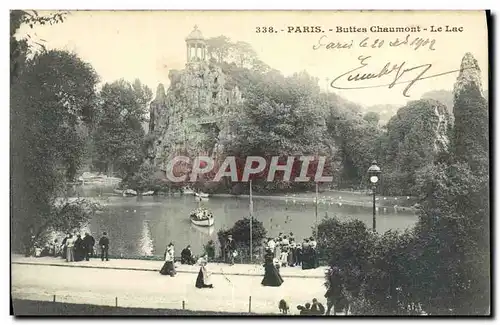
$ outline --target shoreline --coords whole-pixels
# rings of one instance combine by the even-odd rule
[[[305,203],[315,204],[315,197],[294,196],[272,195],[252,195],[253,199],[275,200],[286,201],[284,202],[292,201],[307,202]],[[353,206],[362,207],[372,207],[372,202],[368,202],[358,201],[320,197],[318,201],[319,205],[326,204],[332,204]],[[248,194],[235,195],[233,194],[211,194],[210,197],[217,198],[249,198]],[[396,211],[404,211],[415,212],[418,210],[414,207],[402,206],[398,206]],[[394,209],[394,206],[387,204],[380,204],[380,201],[377,201],[376,206],[378,208]],[[351,191],[346,193],[352,193]]]

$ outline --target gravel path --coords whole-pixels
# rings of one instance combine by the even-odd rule
[[[54,294],[58,302],[79,303],[114,306],[116,296],[118,300],[118,306],[125,307],[169,308],[181,309],[184,300],[185,309],[196,310],[238,312],[249,312],[249,299],[251,295],[251,311],[255,313],[278,313],[278,301],[283,298],[290,304],[292,314],[298,314],[296,306],[316,298],[325,304],[323,296],[325,292],[323,277],[319,276],[324,271],[319,269],[303,271],[311,274],[309,277],[293,277],[301,269],[285,268],[282,273],[288,272],[292,277],[283,277],[285,281],[281,287],[262,287],[260,283],[262,279],[257,272],[263,273],[262,268],[254,270],[255,266],[237,265],[225,268],[233,268],[233,274],[247,270],[251,275],[241,275],[231,274],[220,267],[219,274],[212,274],[213,289],[195,289],[196,273],[187,272],[179,273],[174,277],[162,276],[157,272],[110,268],[74,267],[64,267],[51,265],[41,265],[40,261],[50,264],[50,259],[34,259],[36,264],[16,264],[23,260],[12,258],[12,295],[14,299],[26,299],[52,301]],[[156,270],[161,266],[162,262],[140,261],[150,263],[151,268],[154,264]],[[217,272],[217,265],[209,265],[211,272]],[[133,262],[124,263],[125,260],[118,260],[113,263],[122,265]],[[101,261],[79,262],[80,263],[102,263]],[[192,266],[193,272],[197,272],[197,268]],[[111,260],[107,266],[113,265]]]

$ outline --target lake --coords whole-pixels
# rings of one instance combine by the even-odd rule
[[[199,254],[208,240],[212,239],[217,244],[217,231],[222,228],[229,228],[238,220],[249,215],[249,198],[221,197],[212,197],[208,200],[201,202],[201,205],[211,210],[215,217],[215,225],[209,229],[192,225],[189,218],[190,212],[200,204],[193,195],[157,197],[125,197],[102,194],[105,208],[90,221],[89,228],[97,239],[103,231],[107,231],[111,240],[110,254],[128,256],[148,256],[153,255],[162,256],[166,245],[172,241],[176,247],[176,256],[187,244],[191,245],[194,254]],[[312,228],[315,222],[315,206],[313,202],[300,202],[300,200],[281,200],[274,198],[254,198],[254,217],[262,221],[270,236],[277,236],[280,232],[287,233],[293,232],[297,240],[312,236]],[[320,200],[318,206],[318,215],[320,220],[327,212],[329,216],[335,215],[342,219],[354,218],[362,220],[370,227],[372,222],[372,209],[368,207],[349,206]],[[380,233],[390,229],[403,229],[413,226],[418,219],[412,211],[396,211],[392,208],[380,209],[377,215],[377,229]]]

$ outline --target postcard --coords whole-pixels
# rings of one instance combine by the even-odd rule
[[[93,316],[98,315],[343,317],[354,316],[491,316],[489,73],[489,12],[480,11],[74,11],[11,10],[10,14],[11,314],[17,316]]]

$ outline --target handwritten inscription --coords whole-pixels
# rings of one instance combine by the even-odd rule
[[[359,66],[348,71],[333,79],[330,86],[335,89],[341,89],[345,90],[352,89],[362,89],[384,87],[393,88],[395,85],[407,83],[407,85],[404,89],[402,94],[406,97],[410,97],[409,92],[412,86],[419,81],[436,77],[460,71],[460,69],[429,75],[428,73],[432,67],[432,64],[424,64],[416,66],[410,66],[404,61],[400,63],[394,63],[388,62],[381,68],[376,68],[370,69],[369,65],[371,56],[358,56]],[[410,76],[413,71],[413,76],[407,80],[403,80],[403,76]],[[347,87],[338,85],[343,82],[352,85]],[[361,83],[369,80],[376,81],[371,83]],[[375,80],[381,80],[378,82]]]
[[[391,39],[387,39],[370,37],[366,37],[357,44],[354,40],[344,41],[333,41],[329,39],[327,35],[322,35],[318,40],[317,44],[312,45],[313,50],[325,49],[329,50],[336,49],[350,49],[355,47],[362,48],[372,48],[374,49],[386,47],[401,47],[406,46],[412,48],[413,50],[426,49],[431,51],[435,50],[436,39],[417,37],[410,36],[412,34],[408,34],[403,38],[396,37]]]

